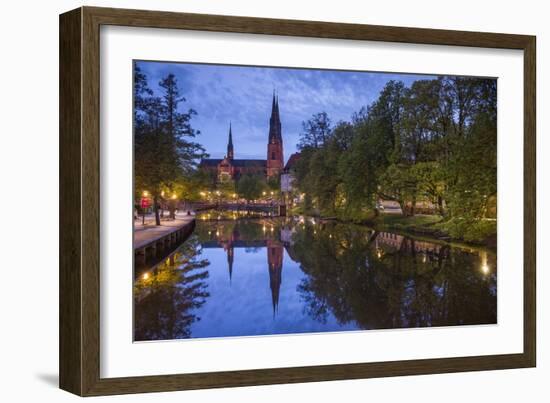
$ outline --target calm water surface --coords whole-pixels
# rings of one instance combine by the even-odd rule
[[[496,255],[487,249],[467,248],[409,238],[395,233],[379,232],[365,227],[346,224],[324,223],[306,217],[290,219],[248,218],[231,214],[219,217],[212,215],[199,217],[194,234],[171,254],[158,263],[137,267],[135,271],[134,294],[135,341],[238,336],[459,325],[496,324],[497,305]]]

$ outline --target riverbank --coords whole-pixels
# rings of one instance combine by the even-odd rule
[[[160,255],[162,255],[174,247],[184,242],[194,230],[196,223],[195,216],[178,216],[173,220],[168,220],[162,221],[160,226],[151,225],[146,223],[146,225],[134,224],[134,253],[136,260],[136,264],[143,264],[149,259],[153,259]]]
[[[334,220],[343,223],[350,223],[360,225],[365,225],[380,231],[397,231],[415,236],[427,237],[446,242],[461,243],[478,246],[485,246],[495,250],[497,246],[496,223],[496,219],[488,219],[473,221],[469,221],[462,219],[446,219],[442,216],[438,215],[429,215],[419,214],[412,216],[404,216],[400,214],[388,214],[382,213],[376,216],[372,213],[366,213],[365,216],[360,218],[356,217],[351,218],[347,217],[333,217],[315,216],[322,220]]]
[[[412,216],[390,215],[382,214],[372,220],[368,224],[379,230],[396,230],[416,235],[429,237],[449,242],[459,242],[469,244],[486,246],[492,249],[496,249],[496,220],[482,220],[474,222],[468,222],[464,220],[445,220],[442,216],[436,215],[418,215]]]
[[[343,223],[367,226],[380,231],[398,231],[412,236],[430,238],[445,242],[460,243],[473,246],[483,246],[496,250],[497,245],[496,226],[496,219],[468,220],[455,218],[449,219],[439,215],[419,214],[412,216],[405,216],[395,213],[382,213],[377,216],[371,211],[365,213],[361,216],[326,216],[315,214],[305,214],[300,211],[293,211],[290,216],[311,216],[324,221],[335,221]],[[231,212],[231,216],[225,217],[223,213],[206,213],[196,217],[205,221],[225,219],[254,218],[247,214],[244,218],[241,212]],[[255,218],[263,219],[268,217],[259,216]]]
[[[146,247],[153,243],[158,241],[174,233],[178,232],[187,227],[190,227],[195,220],[194,216],[184,216],[171,220],[161,221],[161,225],[157,226],[153,224],[145,223],[147,225],[135,224],[134,229],[134,248],[135,250]]]

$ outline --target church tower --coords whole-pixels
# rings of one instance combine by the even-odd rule
[[[234,158],[234,152],[233,147],[232,136],[231,121],[230,123],[229,132],[229,136],[227,148],[227,157],[229,160],[233,160]]]
[[[268,269],[269,271],[270,285],[272,300],[273,315],[275,318],[275,315],[278,310],[280,290],[281,286],[283,262],[283,245],[279,241],[268,239],[267,241]]]
[[[283,169],[284,165],[283,148],[283,144],[279,111],[278,96],[276,97],[274,92],[273,96],[272,109],[270,121],[267,156],[267,174],[268,178],[279,174]]]
[[[229,271],[229,278],[231,284],[233,268],[234,258],[234,249],[232,241],[231,242],[227,250],[227,259]]]

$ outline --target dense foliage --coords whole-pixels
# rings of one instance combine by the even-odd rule
[[[445,217],[446,228],[453,236],[468,239],[480,239],[495,231],[496,224],[490,219],[496,216],[497,173],[496,162],[497,121],[496,80],[490,79],[459,77],[441,77],[431,80],[420,80],[407,87],[401,82],[389,81],[375,102],[355,114],[350,122],[339,122],[333,125],[325,112],[319,113],[303,124],[300,142],[301,156],[296,169],[296,186],[303,194],[305,212],[358,220],[363,220],[378,213],[380,200],[397,202],[405,216],[416,215],[419,205],[429,206],[431,214],[439,214]]]
[[[196,168],[196,163],[199,158],[204,155],[204,150],[200,144],[193,141],[198,132],[193,129],[190,123],[191,117],[197,113],[193,110],[181,111],[180,104],[186,101],[181,94],[174,74],[169,74],[158,83],[162,93],[158,97],[148,85],[147,78],[136,65],[134,73],[134,167],[136,199],[140,197],[143,191],[147,191],[151,196],[155,213],[157,226],[160,224],[158,206],[161,199],[171,197],[183,197],[192,198],[197,189],[196,182],[200,181]]]
[[[262,195],[266,188],[266,184],[264,178],[257,175],[243,175],[239,180],[236,185],[237,193],[240,198],[244,199],[248,202],[255,199],[259,199]]]

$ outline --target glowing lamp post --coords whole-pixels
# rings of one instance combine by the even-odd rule
[[[170,198],[170,218],[175,219],[176,203],[177,197],[176,193],[173,193]]]
[[[140,205],[142,212],[142,225],[145,225],[145,210],[151,206],[151,200],[149,197],[149,192],[147,191],[143,191],[141,200]]]

